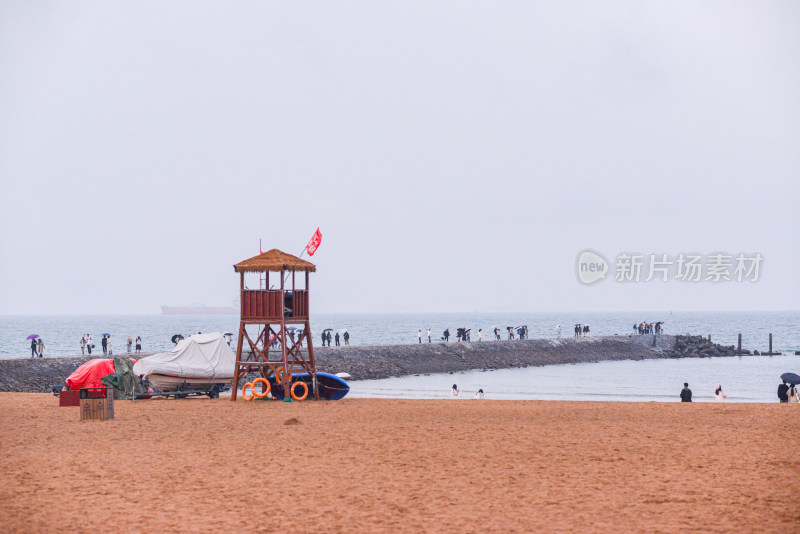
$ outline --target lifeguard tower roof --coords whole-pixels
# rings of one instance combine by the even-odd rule
[[[292,271],[300,271],[315,272],[316,268],[314,264],[287,253],[281,251],[277,249],[272,249],[254,257],[245,260],[234,265],[235,272],[261,272],[268,271],[279,272],[283,270]]]

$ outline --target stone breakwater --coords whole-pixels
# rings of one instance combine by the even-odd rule
[[[472,342],[430,343],[403,345],[320,347],[314,349],[318,370],[332,373],[347,372],[356,380],[385,378],[419,374],[446,373],[478,369],[493,369],[620,360],[635,360],[665,358],[730,356],[736,354],[732,347],[713,344],[701,336],[636,335],[632,336],[617,336]],[[71,373],[90,357],[52,358],[0,360],[0,391],[35,392],[49,391],[53,385],[62,384]]]

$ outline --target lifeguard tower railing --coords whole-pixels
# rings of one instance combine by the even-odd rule
[[[278,290],[259,290],[243,289],[241,299],[241,321],[253,321],[289,319],[307,319],[309,315],[309,299],[307,290],[282,291]]]

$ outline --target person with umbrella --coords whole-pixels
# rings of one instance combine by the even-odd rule
[[[789,398],[788,394],[789,390],[789,387],[786,382],[786,379],[782,378],[782,383],[778,386],[777,393],[778,398],[780,403],[789,403]]]
[[[37,349],[38,345],[36,340],[39,336],[35,334],[33,334],[26,338],[31,340],[31,346],[30,344],[31,352],[31,358],[35,358],[37,355]]]

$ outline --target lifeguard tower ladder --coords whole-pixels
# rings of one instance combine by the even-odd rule
[[[284,378],[299,372],[308,372],[311,379],[313,398],[319,400],[314,355],[309,320],[309,273],[317,270],[311,263],[276,249],[272,249],[259,255],[235,264],[233,269],[240,274],[241,307],[239,335],[236,352],[236,368],[234,376],[231,400],[236,401],[240,382],[249,372],[256,372],[265,379],[278,375]],[[245,273],[258,273],[258,289],[251,289],[246,286]],[[290,381],[283,378],[284,398],[290,399]],[[297,289],[296,276],[297,272],[305,274],[303,289]],[[270,273],[279,273],[279,278],[274,277],[270,286]],[[292,284],[287,287],[287,280]]]

